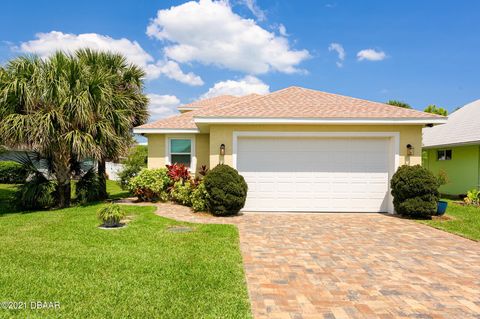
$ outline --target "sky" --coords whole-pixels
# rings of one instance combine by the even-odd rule
[[[70,51],[83,47],[120,52],[131,62],[140,65],[147,73],[145,90],[150,99],[151,121],[176,114],[176,106],[202,98],[226,94],[239,96],[251,93],[268,93],[290,86],[298,86],[382,102],[392,99],[403,101],[422,111],[429,103],[451,110],[480,98],[480,1],[415,0],[389,1],[292,0],[156,1],[149,0],[83,1],[15,1],[7,0],[0,3],[0,65],[19,55],[32,54],[47,57],[56,50]]]

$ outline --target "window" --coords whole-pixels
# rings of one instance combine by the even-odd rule
[[[177,163],[178,164],[183,164],[188,167],[192,166],[191,165],[192,159],[192,139],[170,139],[169,150],[169,160],[171,164]]]
[[[452,150],[438,150],[437,153],[437,160],[442,161],[447,160],[451,160],[452,158]]]

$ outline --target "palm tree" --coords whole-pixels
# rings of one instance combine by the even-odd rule
[[[38,153],[43,157],[51,159],[53,164],[53,172],[57,181],[58,203],[60,207],[70,206],[70,162],[76,157],[98,156],[100,152],[92,136],[82,128],[85,120],[91,117],[90,106],[85,88],[87,87],[83,81],[85,77],[84,72],[75,59],[68,55],[61,53],[57,53],[47,60],[42,60],[36,57],[20,57],[8,63],[2,75],[0,87],[0,138],[5,145],[16,148],[27,148]]]
[[[88,64],[87,53],[96,54],[85,50],[73,55],[58,52],[45,61],[35,57],[19,57],[8,63],[4,69],[0,70],[0,144],[16,148],[26,148],[38,153],[52,162],[52,172],[56,178],[57,183],[58,205],[66,208],[70,203],[70,184],[72,172],[72,164],[86,158],[92,158],[103,162],[108,157],[116,156],[126,149],[131,139],[131,127],[144,122],[147,116],[146,107],[147,99],[141,92],[143,88],[142,76],[143,72],[136,67],[123,63],[125,70],[96,67],[94,62]]]
[[[122,155],[126,155],[133,142],[132,128],[142,124],[148,119],[147,105],[149,101],[143,93],[143,79],[145,75],[144,71],[135,65],[129,64],[124,56],[108,52],[102,52],[85,49],[76,52],[76,56],[83,69],[87,70],[92,80],[92,88],[90,96],[91,107],[94,111],[95,122],[91,124],[97,127],[92,132],[95,142],[101,151],[98,161],[98,172],[100,185],[99,198],[104,200],[107,196],[105,163],[107,159],[116,159]]]

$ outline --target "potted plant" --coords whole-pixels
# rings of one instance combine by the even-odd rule
[[[437,204],[437,216],[441,216],[444,215],[448,206],[448,202],[443,200],[439,200]],[[439,187],[448,183],[448,177],[445,171],[443,170],[441,170],[437,178]]]
[[[97,216],[98,218],[102,223],[102,227],[109,228],[113,228],[122,226],[121,221],[125,216],[125,213],[123,209],[117,204],[113,204],[113,203],[107,205],[103,207],[97,212]]]

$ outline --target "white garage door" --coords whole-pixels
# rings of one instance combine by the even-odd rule
[[[239,137],[237,144],[237,169],[246,179],[249,189],[244,211],[307,211],[330,212],[384,212],[388,210],[389,155],[389,140],[385,138],[295,138],[273,137],[269,138]]]

